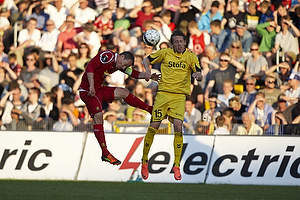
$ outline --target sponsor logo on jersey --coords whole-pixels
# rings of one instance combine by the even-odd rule
[[[176,63],[172,61],[169,61],[168,63],[168,67],[179,68],[184,68],[182,69],[186,68],[186,65],[183,63],[182,62]]]
[[[110,73],[108,71],[108,70],[104,72],[104,75],[105,77],[110,75]]]

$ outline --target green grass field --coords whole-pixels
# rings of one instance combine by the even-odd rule
[[[254,186],[224,185],[189,184],[149,183],[135,183],[113,182],[86,182],[64,181],[30,181],[8,180],[0,180],[0,200],[22,199],[23,200],[54,200],[58,199],[67,200],[71,199],[74,200],[81,199],[86,200],[90,199],[113,200],[123,200],[146,199],[144,200],[154,199],[165,200],[163,199],[178,200],[186,200],[203,199],[207,200],[216,199],[228,199],[236,200],[249,199],[258,200],[267,199],[271,200],[280,199],[284,200],[289,199],[300,199],[300,187],[290,186]]]

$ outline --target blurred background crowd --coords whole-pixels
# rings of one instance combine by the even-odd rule
[[[300,86],[299,58],[300,14],[300,1],[296,0],[277,1],[261,0],[129,0],[0,0],[0,91],[1,97],[0,104],[1,130],[24,130],[83,131],[92,130],[93,122],[78,95],[78,91],[84,69],[91,58],[97,54],[99,50],[112,50],[116,52],[130,51],[135,55],[134,69],[144,71],[141,61],[150,54],[162,48],[169,48],[172,31],[176,28],[182,30],[186,36],[187,48],[198,56],[204,78],[202,82],[191,79],[191,96],[187,97],[185,108],[184,134],[235,134],[250,135],[298,133],[296,126],[300,120]],[[147,112],[130,106],[120,100],[104,104],[104,122],[105,132],[114,132],[145,133],[150,116]],[[125,87],[149,105],[153,105],[158,87],[158,83],[132,79],[121,72],[116,72],[106,78],[104,85]],[[146,46],[141,39],[144,31],[155,28],[161,35],[161,41],[155,46]],[[124,124],[146,124],[146,126],[124,126],[116,129],[117,123]],[[160,73],[160,64],[153,64],[152,72]]]

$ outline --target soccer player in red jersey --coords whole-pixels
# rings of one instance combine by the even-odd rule
[[[111,102],[115,99],[124,99],[129,105],[140,108],[152,113],[152,106],[148,105],[132,94],[130,93],[128,89],[119,87],[113,87],[103,86],[102,84],[106,76],[118,70],[123,72],[134,78],[141,79],[145,79],[147,82],[150,79],[158,81],[161,75],[151,74],[149,66],[145,72],[139,72],[130,68],[134,61],[134,55],[130,52],[125,52],[118,54],[112,51],[106,50],[104,51],[100,51],[88,64],[85,70],[79,90],[81,99],[85,102],[89,112],[94,121],[94,133],[99,143],[102,150],[102,155],[101,159],[114,165],[118,165],[122,163],[112,155],[107,149],[103,127],[103,122],[102,101]]]

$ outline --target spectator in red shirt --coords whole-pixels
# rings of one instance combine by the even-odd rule
[[[103,40],[105,40],[109,39],[110,34],[114,33],[113,32],[113,24],[114,26],[112,19],[113,14],[111,9],[107,8],[106,8],[104,9],[103,9],[102,13],[99,17],[98,16],[94,22],[94,26],[99,36],[102,36]]]
[[[152,19],[155,14],[156,13],[152,13],[153,6],[151,1],[149,0],[145,0],[142,5],[138,6],[137,6],[129,13],[129,17],[134,18],[136,18],[135,25],[136,26],[141,27],[145,32],[145,29],[143,25],[146,20],[152,20]]]
[[[173,32],[175,29],[176,25],[172,22],[171,21],[171,11],[167,10],[165,11],[161,14],[162,18],[162,19],[164,22],[165,23],[166,23],[171,30]]]
[[[73,50],[77,49],[76,43],[73,39],[73,38],[79,31],[79,29],[75,29],[74,26],[74,16],[70,15],[67,15],[65,23],[61,26],[66,26],[66,29],[62,32],[59,34],[57,44],[57,54],[59,58],[63,57],[61,56],[63,51],[68,53],[69,55],[71,52],[71,50]]]

